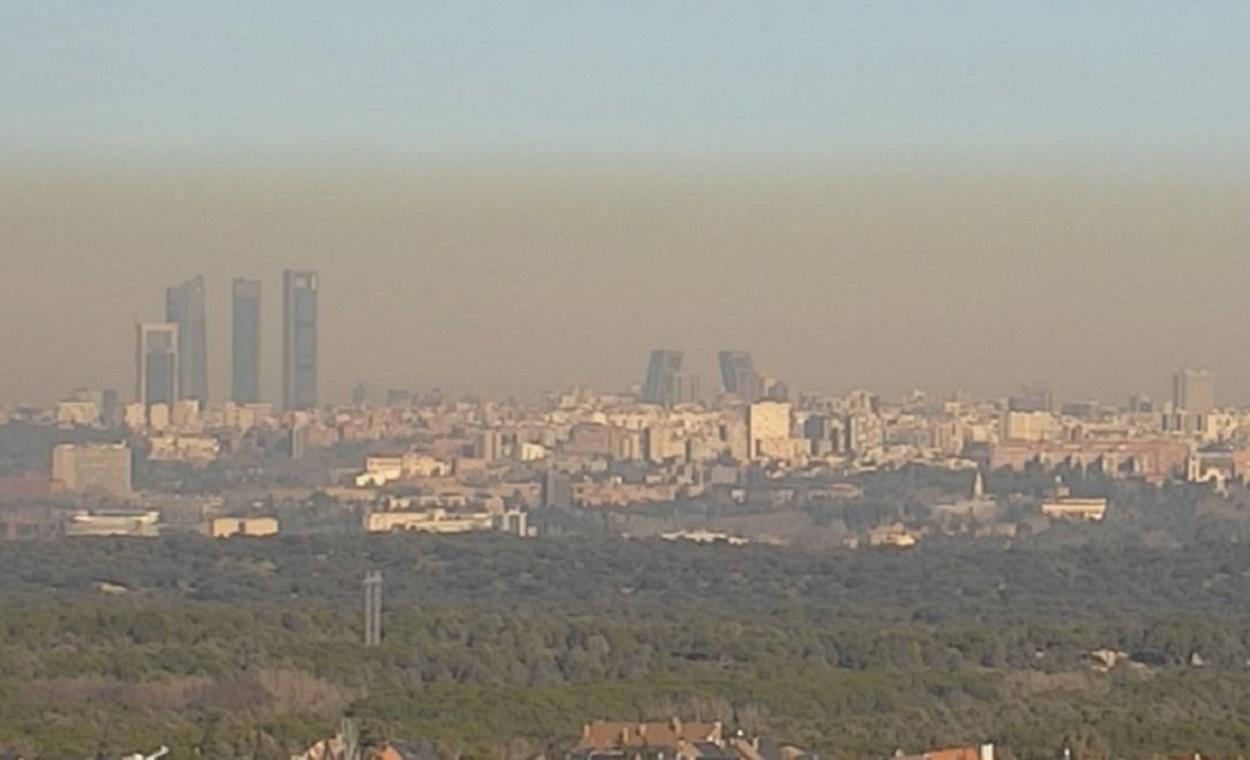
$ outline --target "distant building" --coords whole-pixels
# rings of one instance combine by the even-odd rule
[[[1033,386],[1024,388],[1020,394],[1008,397],[1008,410],[1016,412],[1053,412],[1055,404],[1053,392],[1047,386]]]
[[[552,508],[570,508],[573,503],[573,487],[571,479],[568,474],[553,468],[544,473],[542,485],[542,502],[545,507]]]
[[[232,399],[239,404],[255,403],[260,401],[261,335],[261,281],[256,279],[235,278],[232,287]]]
[[[604,754],[631,756],[628,751],[659,751],[658,757],[685,759],[700,757],[703,753],[700,749],[722,749],[725,743],[722,733],[722,724],[718,721],[711,722],[683,721],[677,718],[672,718],[667,721],[631,722],[598,721],[583,726],[582,735],[573,754],[597,756]]]
[[[179,326],[175,323],[137,323],[136,328],[136,373],[135,396],[137,402],[149,407],[155,404],[172,404],[180,397],[179,362]]]
[[[1046,440],[1058,422],[1049,411],[1021,411],[1009,410],[1003,414],[1001,424],[1000,441],[1036,442]]]
[[[1158,482],[1185,474],[1190,452],[1187,442],[1168,438],[1117,438],[1066,443],[1044,442],[1001,442],[989,448],[989,470],[996,470],[1004,466],[1022,472],[1029,463],[1035,463],[1048,472],[1062,465],[1077,467],[1093,467],[1110,477],[1141,477],[1151,482]]]
[[[58,425],[70,427],[76,426],[81,427],[91,427],[101,425],[101,411],[94,401],[78,401],[68,400],[57,402],[55,409],[55,417]]]
[[[745,381],[755,374],[753,360],[749,352],[733,350],[721,350],[717,355],[721,378],[722,388],[728,393],[741,395]],[[749,398],[748,401],[754,401],[754,398]]]
[[[207,533],[212,538],[245,537],[267,537],[277,535],[279,531],[279,524],[276,518],[270,517],[218,517],[209,521]]]
[[[789,403],[770,401],[759,401],[750,405],[747,410],[747,419],[750,455],[751,459],[772,458],[782,458],[777,455],[786,452],[790,446],[790,415],[791,407]]]
[[[130,448],[124,444],[97,444],[60,444],[53,449],[51,467],[52,480],[66,490],[73,492],[96,492],[117,497],[128,497],[132,491],[132,457]]]
[[[1196,369],[1186,368],[1178,371],[1173,377],[1173,403],[1175,411],[1182,411],[1194,415],[1204,415],[1216,407],[1214,376],[1208,369]]]
[[[114,536],[155,537],[159,535],[159,510],[104,510],[90,511],[82,510],[71,515],[64,528],[66,536],[88,536],[101,537]]]
[[[283,401],[285,409],[310,409],[318,405],[318,277],[317,272],[286,270],[283,276],[284,295],[283,308]]]
[[[207,337],[204,278],[199,274],[181,284],[166,290],[166,322],[178,325],[179,334],[178,351],[179,398],[197,399],[202,404],[208,401]]]
[[[1045,516],[1053,518],[1095,522],[1103,520],[1106,513],[1108,500],[1104,498],[1089,498],[1057,497],[1042,503],[1042,512]]]
[[[526,514],[518,510],[501,511],[450,512],[442,507],[418,510],[379,511],[368,514],[363,521],[365,530],[372,533],[385,532],[412,532],[441,534],[445,535],[494,530],[524,537],[528,535]]]
[[[474,457],[489,462],[497,460],[503,457],[503,437],[500,431],[488,429],[477,432],[474,439]]]
[[[978,745],[946,748],[930,750],[919,754],[910,755],[899,752],[895,754],[895,760],[995,760],[995,747],[990,742]]]
[[[191,435],[157,435],[149,438],[148,460],[153,461],[182,462],[203,467],[217,459],[221,451],[221,445],[217,438],[211,436]]]
[[[663,349],[651,351],[646,374],[641,391],[641,398],[644,402],[668,406],[677,403],[678,389],[678,380],[684,355],[682,351]]]

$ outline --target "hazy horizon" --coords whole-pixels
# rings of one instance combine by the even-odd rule
[[[646,3],[616,7],[465,4],[352,8],[312,2],[298,14],[238,2],[176,8],[138,2],[117,8],[50,2],[0,8],[0,79],[10,108],[0,126],[0,259],[0,402],[50,402],[76,386],[111,387],[130,397],[135,319],[161,319],[164,288],[202,272],[209,283],[210,398],[229,397],[229,281],[236,275],[264,280],[263,392],[278,398],[281,269],[310,268],[321,272],[321,375],[324,400],[344,399],[358,379],[378,395],[389,386],[523,394],[576,381],[614,390],[639,382],[651,347],[681,347],[708,392],[716,387],[713,352],[725,346],[753,351],[758,367],[800,389],[1010,393],[1024,384],[1050,383],[1059,395],[1119,401],[1140,388],[1166,399],[1170,374],[1181,365],[1212,368],[1221,403],[1250,403],[1250,262],[1250,100],[1246,5],[1214,3],[1198,7],[1063,3],[1033,9],[988,3],[768,8],[744,4]]]
[[[263,390],[277,398],[282,268],[314,268],[321,272],[322,374],[326,400],[343,399],[358,379],[379,395],[386,387],[442,388],[499,395],[586,381],[600,389],[623,389],[641,380],[648,349],[682,347],[707,391],[716,388],[713,352],[725,346],[752,350],[760,367],[800,388],[950,391],[1005,395],[1025,383],[1050,382],[1061,396],[1115,400],[1140,387],[1163,397],[1176,366],[1209,366],[1225,402],[1250,401],[1250,340],[1239,351],[1250,314],[1241,297],[1250,274],[1243,254],[1250,189],[1229,181],[1020,172],[818,171],[789,176],[757,172],[526,168],[522,171],[380,169],[155,171],[115,165],[87,171],[6,171],[2,244],[26,255],[7,258],[2,319],[7,326],[0,348],[23,371],[4,374],[0,398],[48,402],[78,385],[114,387],[127,397],[132,379],[134,320],[163,318],[163,289],[201,271],[208,278],[211,397],[228,397],[229,283],[237,275],[264,280]]]

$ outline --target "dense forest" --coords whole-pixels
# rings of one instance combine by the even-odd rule
[[[333,728],[341,714],[355,715],[368,734],[437,740],[447,751],[469,756],[522,756],[567,744],[586,719],[708,716],[812,747],[834,757],[883,757],[895,749],[994,739],[1015,758],[1052,757],[1066,738],[1083,758],[1142,757],[1172,752],[1243,752],[1250,744],[1250,558],[1242,545],[1224,541],[1163,550],[1133,543],[1059,550],[987,542],[929,541],[912,552],[868,551],[799,552],[772,547],[707,546],[589,537],[527,540],[483,534],[452,538],[335,536],[211,542],[200,538],[68,540],[0,545],[0,749],[39,750],[46,757],[78,757],[170,742],[177,756],[276,758]],[[377,650],[360,647],[360,581],[370,568],[386,575],[385,639]],[[1091,651],[1121,652],[1124,665],[1097,670]]]

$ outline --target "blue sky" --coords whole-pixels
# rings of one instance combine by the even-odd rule
[[[160,157],[283,152],[304,156],[367,152],[386,156],[458,158],[566,154],[625,159],[653,157],[756,161],[811,157],[876,161],[934,159],[1200,162],[1218,166],[1250,156],[1250,2],[936,2],[930,3],[522,2],[66,2],[39,0],[0,4],[0,85],[7,113],[0,121],[0,151],[19,155],[116,153]]]

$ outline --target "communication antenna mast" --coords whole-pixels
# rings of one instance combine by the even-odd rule
[[[375,647],[381,645],[382,629],[382,597],[383,579],[380,571],[371,571],[366,574],[364,581],[364,643],[366,647]]]

